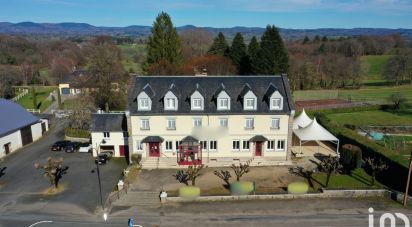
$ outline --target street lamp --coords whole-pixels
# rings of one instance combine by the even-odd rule
[[[103,200],[102,193],[101,182],[99,166],[99,161],[97,158],[96,164],[96,166],[98,181],[99,189],[100,201],[103,212],[104,210]],[[96,155],[97,157],[98,159],[99,154],[100,146],[101,144],[105,144],[106,142],[103,138],[102,140],[99,144],[95,149],[96,151]],[[106,222],[107,218],[107,213],[104,213],[103,216],[103,217]]]

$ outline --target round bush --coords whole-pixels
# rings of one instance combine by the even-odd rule
[[[288,185],[288,193],[293,194],[304,194],[308,192],[309,188],[308,184],[304,182],[293,182]]]
[[[245,181],[241,181],[233,183],[230,186],[231,191],[232,195],[247,195],[254,191],[254,184],[253,182]]]
[[[199,187],[191,186],[184,186],[180,188],[179,189],[179,197],[189,199],[193,199],[199,196],[200,196],[200,189]]]

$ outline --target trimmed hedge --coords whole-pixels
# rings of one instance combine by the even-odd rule
[[[320,113],[326,114],[343,113],[348,113],[364,111],[382,110],[388,107],[385,106],[377,105],[367,105],[363,106],[349,107],[335,108],[319,110],[306,110],[307,114],[313,116]]]
[[[200,197],[200,189],[199,187],[191,186],[184,186],[179,188],[179,197],[187,199],[193,199],[198,197],[199,195]]]
[[[353,170],[359,168],[361,168],[362,164],[362,150],[357,146],[350,144],[344,144],[341,149],[341,162],[346,172],[349,173]]]
[[[247,195],[253,192],[254,190],[254,184],[253,182],[245,181],[237,181],[239,182],[235,182],[230,185],[230,188],[232,195]]]
[[[304,194],[308,192],[309,188],[308,184],[304,182],[294,182],[289,184],[287,189],[289,194]]]
[[[82,129],[66,128],[65,131],[65,135],[69,137],[84,138],[90,138],[90,131]]]

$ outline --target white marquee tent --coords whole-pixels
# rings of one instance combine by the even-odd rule
[[[300,115],[295,118],[293,124],[293,129],[296,129],[303,128],[309,125],[312,121],[312,119],[310,119],[306,113],[304,109],[303,109]]]
[[[316,118],[314,118],[314,119],[310,124],[303,128],[294,129],[293,131],[297,138],[299,138],[300,150],[302,145],[303,144],[310,141],[329,141],[337,145],[337,149],[336,151],[339,156],[339,139],[337,138],[317,122]]]

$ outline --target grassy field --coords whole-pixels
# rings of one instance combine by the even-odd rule
[[[350,124],[360,126],[372,125],[383,126],[399,126],[412,125],[412,110],[411,109],[398,112],[389,112],[377,110],[373,111],[367,111],[347,113],[340,113],[328,114],[328,118],[337,123],[342,125],[346,124]]]
[[[123,62],[122,60],[123,66],[124,66],[126,71],[130,72],[131,71],[134,73],[141,74],[142,72],[141,66],[140,64],[135,62],[134,57],[136,55],[143,55],[145,51],[144,52],[145,45],[139,44],[123,44],[117,46],[122,50],[123,56]]]
[[[328,188],[337,189],[370,189],[385,188],[376,180],[374,186],[371,185],[371,180],[372,180],[371,176],[366,173],[363,169],[357,169],[352,172],[352,175],[347,175],[335,174],[331,176]],[[314,173],[312,176],[313,180],[312,181],[316,190],[322,187],[325,187],[327,175],[324,173]]]
[[[362,68],[363,66],[366,70],[367,76],[366,82],[371,82],[380,81],[384,80],[382,74],[383,69],[388,60],[394,55],[369,55],[367,56],[363,56],[362,55],[361,60]]]
[[[36,92],[37,102],[40,103],[41,103],[40,108],[41,111],[43,111],[53,102],[50,100],[46,100],[46,99],[49,95],[52,92],[57,88],[55,87],[36,87]],[[33,98],[31,93],[31,89],[30,87],[26,87],[29,89],[29,93],[18,101],[18,103],[22,105],[24,108],[29,109],[37,109],[37,107],[34,107],[33,104]]]

